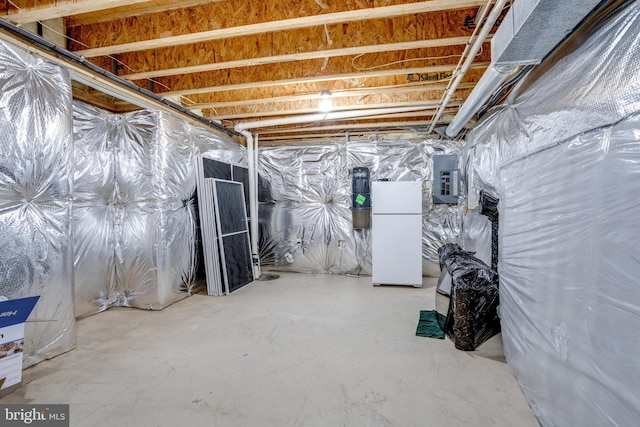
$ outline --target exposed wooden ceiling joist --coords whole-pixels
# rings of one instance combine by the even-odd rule
[[[314,26],[318,26],[357,21],[388,18],[399,16],[447,10],[475,7],[485,4],[486,0],[432,0],[420,2],[362,9],[293,18],[211,30],[126,43],[80,50],[75,53],[88,58],[142,50],[198,43],[207,41],[281,31]]]
[[[318,113],[318,107],[314,105],[306,108],[294,108],[287,110],[265,110],[252,112],[252,111],[233,112],[225,114],[215,114],[207,115],[207,117],[213,120],[247,119],[268,118],[286,115],[300,115]],[[387,102],[369,103],[361,105],[351,105],[347,108],[336,107],[331,112],[365,110],[390,107],[418,107],[416,111],[435,109],[438,105],[438,99],[397,102]],[[460,101],[461,97],[453,97],[452,102]]]
[[[58,18],[72,16],[67,22],[67,26],[71,27],[81,25],[92,24],[105,21],[125,18],[134,14],[138,15],[155,13],[200,5],[222,0],[181,0],[177,2],[173,0],[59,0],[48,3],[44,1],[37,2],[36,6],[31,5],[19,8],[11,5],[5,14],[0,16],[10,22],[17,24],[22,24]]]
[[[377,123],[378,120],[389,120],[395,118],[409,118],[407,117],[420,118],[422,117],[429,118],[432,116],[433,111],[427,111],[425,115],[420,112],[416,113],[411,112],[405,113],[395,113],[380,115],[376,115],[368,116],[362,119],[357,120],[360,122],[371,122],[372,125]],[[462,104],[458,101],[453,101],[445,111],[455,111]]]
[[[135,4],[130,3],[125,7],[112,7],[95,11],[90,13],[79,14],[71,17],[67,20],[67,26],[71,27],[94,24],[102,22],[123,19],[132,16],[138,16],[192,7],[215,2],[220,2],[225,0],[148,0]]]
[[[341,111],[404,106],[437,106],[440,100],[441,90],[425,90],[416,92],[395,92],[374,94],[363,97],[345,97],[332,99],[332,111]],[[266,117],[280,115],[296,115],[317,112],[319,108],[319,99],[311,99],[307,100],[297,100],[267,104],[261,104],[240,106],[232,105],[210,109],[213,113],[206,114],[213,119],[245,119],[249,117]],[[467,96],[470,91],[467,89],[457,92],[455,99],[460,100]]]
[[[357,118],[338,119],[332,120],[323,120],[313,123],[307,123],[303,125],[283,125],[253,128],[261,134],[280,135],[286,135],[292,133],[305,133],[308,131],[319,131],[325,129],[340,129],[344,130],[362,128],[360,127],[376,128],[377,124],[381,122],[403,122],[412,121],[407,119],[412,119],[418,123],[428,126],[431,119],[435,112],[435,107],[415,111],[364,116]],[[445,110],[444,119],[451,118],[461,103],[458,101],[453,103]]]
[[[365,72],[359,72],[329,75],[281,80],[259,81],[226,85],[208,86],[203,86],[195,88],[172,90],[162,93],[163,96],[186,96],[192,94],[198,94],[223,91],[242,90],[265,87],[316,82],[325,82],[337,80],[351,80],[356,82],[360,79],[371,77],[402,75],[406,75],[413,74],[418,75],[445,72],[450,72],[454,70],[455,65],[436,65],[438,66],[417,67],[383,70],[373,70]],[[482,62],[471,65],[471,70],[484,69],[490,64],[487,62]]]
[[[72,94],[73,98],[98,107],[108,111],[117,111],[116,104],[113,102],[107,101],[89,93],[89,91],[80,89],[76,87],[72,87]]]
[[[398,121],[378,121],[374,123],[359,123],[337,124],[321,126],[298,128],[289,128],[267,129],[260,130],[260,139],[274,139],[283,138],[289,134],[318,132],[321,131],[341,131],[359,129],[367,129],[397,127],[429,127],[428,120],[433,114],[424,114],[424,120]]]
[[[123,74],[122,77],[131,80],[155,78],[163,76],[194,73],[226,69],[256,66],[261,65],[322,58],[330,58],[342,56],[351,56],[384,52],[461,45],[468,43],[468,36],[421,40],[409,42],[379,44],[337,49],[321,50],[283,55],[250,58],[232,61],[166,69],[136,73]]]
[[[318,101],[320,98],[320,92],[301,94],[293,96],[287,96],[272,98],[260,98],[250,99],[243,101],[227,101],[191,104],[187,107],[192,110],[203,109],[211,109],[248,106],[258,106],[264,104],[273,104],[296,101],[309,100]],[[347,97],[362,97],[371,95],[392,94],[396,96],[400,94],[413,93],[420,93],[426,91],[441,91],[446,88],[446,84],[435,84],[427,85],[423,84],[400,87],[393,86],[387,87],[383,86],[372,88],[366,88],[349,91],[337,91],[331,92],[331,98],[335,99]],[[472,89],[475,83],[468,82],[460,84],[458,89]]]
[[[368,90],[377,93],[396,90],[401,91],[408,88],[427,88],[431,86],[441,86],[449,81],[448,73],[444,72],[441,79],[441,73],[424,74],[425,80],[421,80],[415,75],[400,74],[396,75],[334,80],[329,82],[312,82],[275,86],[256,87],[246,90],[223,91],[192,95],[180,98],[185,107],[198,103],[223,102],[238,102],[245,104],[253,100],[277,98],[296,98],[300,96],[310,99],[312,95],[316,97],[320,95],[321,91],[327,89],[339,96],[360,93],[366,94]],[[469,71],[463,80],[463,84],[475,84],[481,77],[483,73],[483,68],[477,68]]]
[[[0,0],[0,19],[23,23],[61,17],[69,49],[87,58],[94,64],[162,97],[181,104],[196,114],[220,121],[228,130],[237,122],[318,113],[319,92],[330,89],[335,112],[382,108],[387,112],[397,107],[403,112],[336,121],[324,121],[296,127],[261,129],[270,143],[318,142],[343,135],[346,130],[364,135],[376,129],[387,131],[425,130],[477,25],[480,8],[493,3],[488,0],[280,0],[276,2],[258,2],[249,0],[17,0]],[[491,58],[488,38],[439,122],[448,123],[487,67]],[[73,97],[114,112],[127,111],[138,107],[90,88],[75,86]]]
[[[79,13],[96,12],[108,8],[124,6],[141,3],[148,3],[150,0],[57,0],[56,2],[44,5],[26,7],[22,7],[16,11],[12,8],[3,18],[13,23],[21,24],[56,18],[59,18]]]

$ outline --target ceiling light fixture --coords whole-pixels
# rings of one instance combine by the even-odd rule
[[[321,98],[318,105],[319,110],[323,112],[327,112],[327,113],[333,110],[333,105],[331,99],[331,92],[328,90],[322,90],[321,93]]]

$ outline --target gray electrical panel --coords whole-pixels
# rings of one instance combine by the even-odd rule
[[[433,200],[434,204],[457,204],[460,190],[460,181],[458,165],[458,159],[457,155],[437,155],[433,157],[434,170],[433,193]]]

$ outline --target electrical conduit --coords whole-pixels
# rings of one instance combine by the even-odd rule
[[[454,93],[469,69],[482,45],[488,36],[490,31],[500,15],[507,1],[508,0],[498,0],[491,11],[489,15],[484,22],[483,26],[473,44],[469,50],[465,61],[461,68],[455,72],[455,78],[445,91],[442,99],[429,127],[428,133],[432,133]]]

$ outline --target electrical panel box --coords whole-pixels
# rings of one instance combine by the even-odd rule
[[[434,171],[433,194],[433,200],[434,204],[457,204],[460,190],[460,175],[458,167],[458,159],[457,155],[437,155],[433,157]]]

